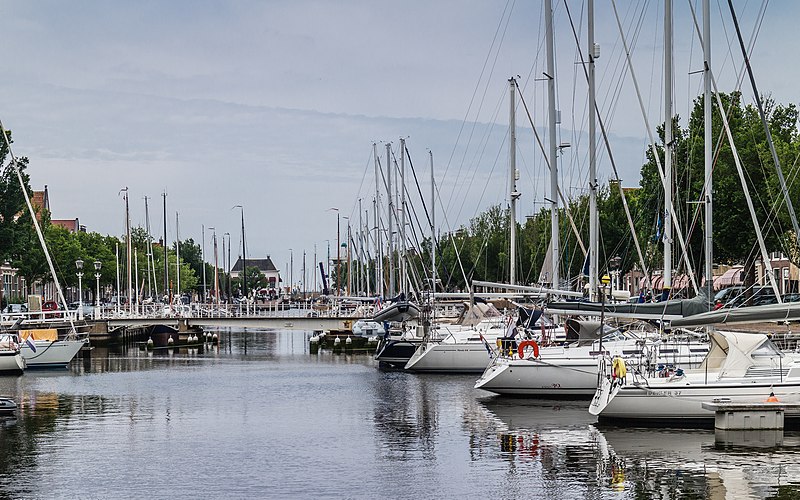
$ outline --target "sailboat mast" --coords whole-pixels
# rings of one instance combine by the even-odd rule
[[[216,306],[219,307],[220,300],[219,291],[219,277],[218,254],[218,249],[216,233],[214,230],[213,235],[213,240],[214,262],[214,297]]]
[[[673,140],[672,120],[673,112],[672,87],[672,71],[673,67],[672,42],[673,31],[672,0],[665,0],[664,37],[664,59],[665,127],[664,145],[665,153],[665,183],[664,187],[665,191],[664,231],[663,238],[664,251],[663,288],[669,290],[672,286],[672,220],[670,216],[673,200],[673,180],[672,166],[673,160],[672,156]]]
[[[597,191],[598,185],[596,167],[596,103],[595,80],[595,58],[598,54],[595,44],[594,31],[594,0],[588,0],[588,21],[587,39],[588,47],[588,93],[589,105],[588,128],[589,178],[589,294],[591,300],[598,300],[599,237],[599,222],[597,208]]]
[[[176,210],[176,286],[176,294],[180,302],[181,299],[181,294],[180,271],[180,246],[179,223],[179,214]]]
[[[163,201],[163,240],[164,262],[164,291],[166,303],[170,303],[171,302],[169,282],[168,261],[167,227],[167,194],[166,191],[162,193]]]
[[[400,232],[402,243],[400,247],[402,251],[401,262],[401,278],[400,291],[404,292],[408,290],[408,281],[406,255],[407,248],[406,229],[406,210],[405,169],[405,155],[406,151],[405,138],[400,138],[400,153],[401,160],[400,179],[398,184],[401,194],[400,208],[401,212],[401,225]]]
[[[145,221],[147,237],[146,260],[147,285],[148,297],[152,299],[151,263],[152,251],[152,242],[150,230],[149,212],[148,201],[149,197],[145,196],[144,198],[145,206]]]
[[[382,296],[384,292],[382,276],[383,276],[383,261],[380,225],[380,168],[377,153],[377,145],[373,142],[373,155],[375,170],[375,194],[374,207],[376,258],[377,260],[375,268],[375,288],[377,296]]]
[[[390,298],[395,295],[394,257],[394,241],[393,237],[394,227],[393,221],[394,215],[394,198],[392,190],[392,185],[393,169],[391,166],[391,144],[387,142],[386,149],[387,193],[388,203],[388,245],[389,287],[388,291]]]
[[[358,198],[359,214],[358,246],[357,255],[357,269],[359,270],[358,285],[358,293],[364,292],[366,288],[364,280],[365,275],[364,270],[364,238],[363,240],[364,233],[364,226],[362,214],[362,199]]]
[[[434,166],[432,151],[429,151],[431,174],[431,274],[432,278],[431,289],[431,297],[432,301],[436,288],[436,247],[435,210],[435,189]]]
[[[128,307],[129,313],[133,314],[133,293],[132,270],[132,251],[131,232],[129,210],[128,188],[126,186],[124,195],[125,203],[126,229],[126,246],[127,268]]]
[[[560,289],[559,268],[560,253],[559,230],[558,197],[558,172],[556,134],[555,79],[554,46],[553,19],[552,0],[545,1],[546,29],[547,72],[548,82],[548,107],[549,129],[550,175],[551,185],[550,194],[551,216],[552,264],[552,289]]]
[[[713,162],[712,153],[712,112],[711,89],[712,84],[710,71],[711,63],[710,0],[703,0],[703,42],[704,64],[704,147],[705,195],[705,230],[704,234],[705,248],[705,267],[704,271],[705,285],[710,301],[713,284],[713,276],[712,215],[713,204],[712,173]]]
[[[119,248],[119,244],[115,242],[115,253],[116,275],[116,307],[115,311],[118,316],[120,313],[120,295],[121,291],[120,286],[120,269]]]
[[[201,226],[201,234],[202,244],[200,249],[201,253],[202,273],[202,278],[203,282],[202,287],[202,297],[201,302],[205,303],[206,301],[207,280],[206,271],[205,254],[205,250],[204,223]],[[224,249],[223,251],[223,261],[224,259]],[[223,248],[224,246],[224,238],[223,240]]]
[[[509,79],[509,169],[509,203],[510,251],[509,284],[516,285],[516,201],[519,196],[516,189],[516,180],[517,176],[516,161],[516,120],[515,116],[516,100],[516,81],[513,77]]]

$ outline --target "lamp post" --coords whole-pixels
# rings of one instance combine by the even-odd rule
[[[94,315],[94,319],[97,320],[100,315],[100,305],[99,301],[100,289],[100,279],[101,275],[100,272],[102,265],[101,261],[97,260],[94,263],[96,283],[95,308]]]
[[[83,266],[84,262],[80,259],[74,261],[78,272],[76,274],[78,278],[79,298],[79,302],[78,319],[82,320],[84,319],[82,297],[82,286]]]

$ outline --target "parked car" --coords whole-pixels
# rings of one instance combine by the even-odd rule
[[[57,302],[53,301],[45,301],[42,305],[42,311],[58,311],[59,309]],[[55,318],[59,317],[59,314],[55,313],[45,314],[44,318]]]
[[[773,290],[772,287],[764,286],[757,286],[752,289],[752,298],[751,305],[763,305],[776,303],[777,299]],[[729,301],[725,303],[725,307],[739,307],[745,305],[747,298],[743,289],[738,295],[734,297]]]
[[[28,310],[27,304],[8,304],[6,308],[2,311],[5,313],[14,314],[26,313]]]
[[[730,302],[734,300],[743,293],[744,287],[740,286],[730,286],[732,287],[725,288],[717,292],[714,297],[714,304],[718,307],[728,307]]]
[[[800,293],[787,293],[782,296],[782,300],[784,303],[795,302],[800,302]]]

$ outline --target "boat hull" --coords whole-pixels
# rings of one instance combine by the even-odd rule
[[[599,343],[591,346],[572,347],[558,346],[541,348],[539,358],[517,358],[501,357],[491,364],[475,384],[475,388],[486,390],[498,394],[543,397],[583,397],[590,398],[595,394],[598,384],[598,358],[600,354]],[[667,363],[686,368],[690,368],[699,364],[707,352],[707,347],[696,344],[683,345],[664,350],[668,352],[658,357],[658,363]],[[632,340],[613,343],[609,342],[603,343],[603,351],[636,362],[641,360],[641,347]]]
[[[375,359],[380,362],[395,367],[401,368],[405,366],[416,350],[421,341],[417,339],[408,339],[388,338],[380,341],[376,349]]]
[[[24,360],[19,351],[6,351],[4,352],[0,352],[0,374],[9,375],[21,375],[24,371],[26,365]]]
[[[702,403],[721,399],[734,403],[745,403],[764,402],[772,391],[782,403],[800,403],[800,380],[782,383],[778,377],[772,380],[729,380],[722,383],[713,383],[653,384],[648,387],[635,385],[622,387],[616,395],[607,405],[598,416],[602,422],[637,422],[643,425],[649,425],[704,426],[713,424],[715,413],[702,407]],[[797,421],[800,417],[799,410],[786,410],[786,420]]]
[[[53,368],[65,368],[77,354],[83,346],[87,344],[88,340],[60,340],[56,341],[34,340],[35,352],[25,341],[21,346],[20,351],[28,369]]]
[[[405,366],[405,369],[410,371],[431,372],[466,373],[481,373],[485,370],[492,359],[491,355],[487,350],[484,343],[441,343],[429,342],[419,346],[416,351]]]

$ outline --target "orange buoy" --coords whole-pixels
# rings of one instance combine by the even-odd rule
[[[529,346],[533,348],[533,357],[538,359],[539,355],[539,348],[538,343],[532,340],[525,340],[520,343],[518,347],[518,354],[521,360],[525,358],[525,348]]]

